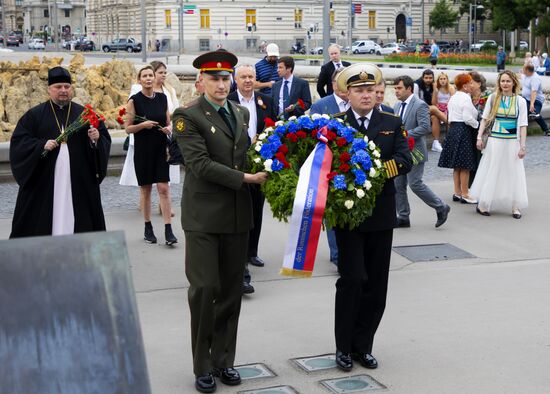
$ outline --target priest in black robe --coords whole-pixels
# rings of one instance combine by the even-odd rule
[[[100,184],[106,175],[111,139],[102,121],[97,129],[87,125],[59,145],[54,139],[82,114],[84,107],[72,101],[71,74],[63,67],[55,67],[48,72],[48,88],[49,100],[32,108],[23,115],[17,124],[10,143],[10,163],[13,175],[19,187],[12,225],[11,238],[46,235],[56,235],[105,230],[105,223],[100,194]],[[43,155],[44,150],[48,151],[47,155]]]

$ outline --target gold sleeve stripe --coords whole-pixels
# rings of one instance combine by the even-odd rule
[[[390,160],[385,162],[384,164],[389,177],[392,178],[398,175],[398,172],[396,163],[394,159],[392,159]]]
[[[390,161],[394,172],[394,176],[397,176],[398,174],[398,170],[397,165],[394,159],[393,159],[391,160]]]

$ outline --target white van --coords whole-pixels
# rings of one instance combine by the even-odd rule
[[[379,45],[374,42],[375,41],[369,40],[362,40],[360,41],[356,41],[352,43],[351,53],[356,54],[366,54],[364,53],[372,54],[376,52],[378,46],[379,49]]]

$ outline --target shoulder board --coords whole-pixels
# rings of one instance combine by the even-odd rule
[[[398,118],[400,118],[400,116],[394,113],[383,111],[378,111],[382,114],[388,115]]]
[[[333,117],[341,117],[345,115],[346,114],[345,110],[344,112],[340,112],[333,115]]]

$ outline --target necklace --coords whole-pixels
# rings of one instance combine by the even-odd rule
[[[146,94],[142,91],[142,94],[146,97],[150,99],[156,98],[155,97],[156,93],[154,90],[151,96],[150,94],[150,96]]]
[[[67,128],[70,116],[71,106],[72,102],[69,102],[68,112],[65,124],[63,129],[59,121],[53,105],[52,100],[50,100],[50,104],[55,120],[59,130],[60,134],[63,134],[63,131]]]

